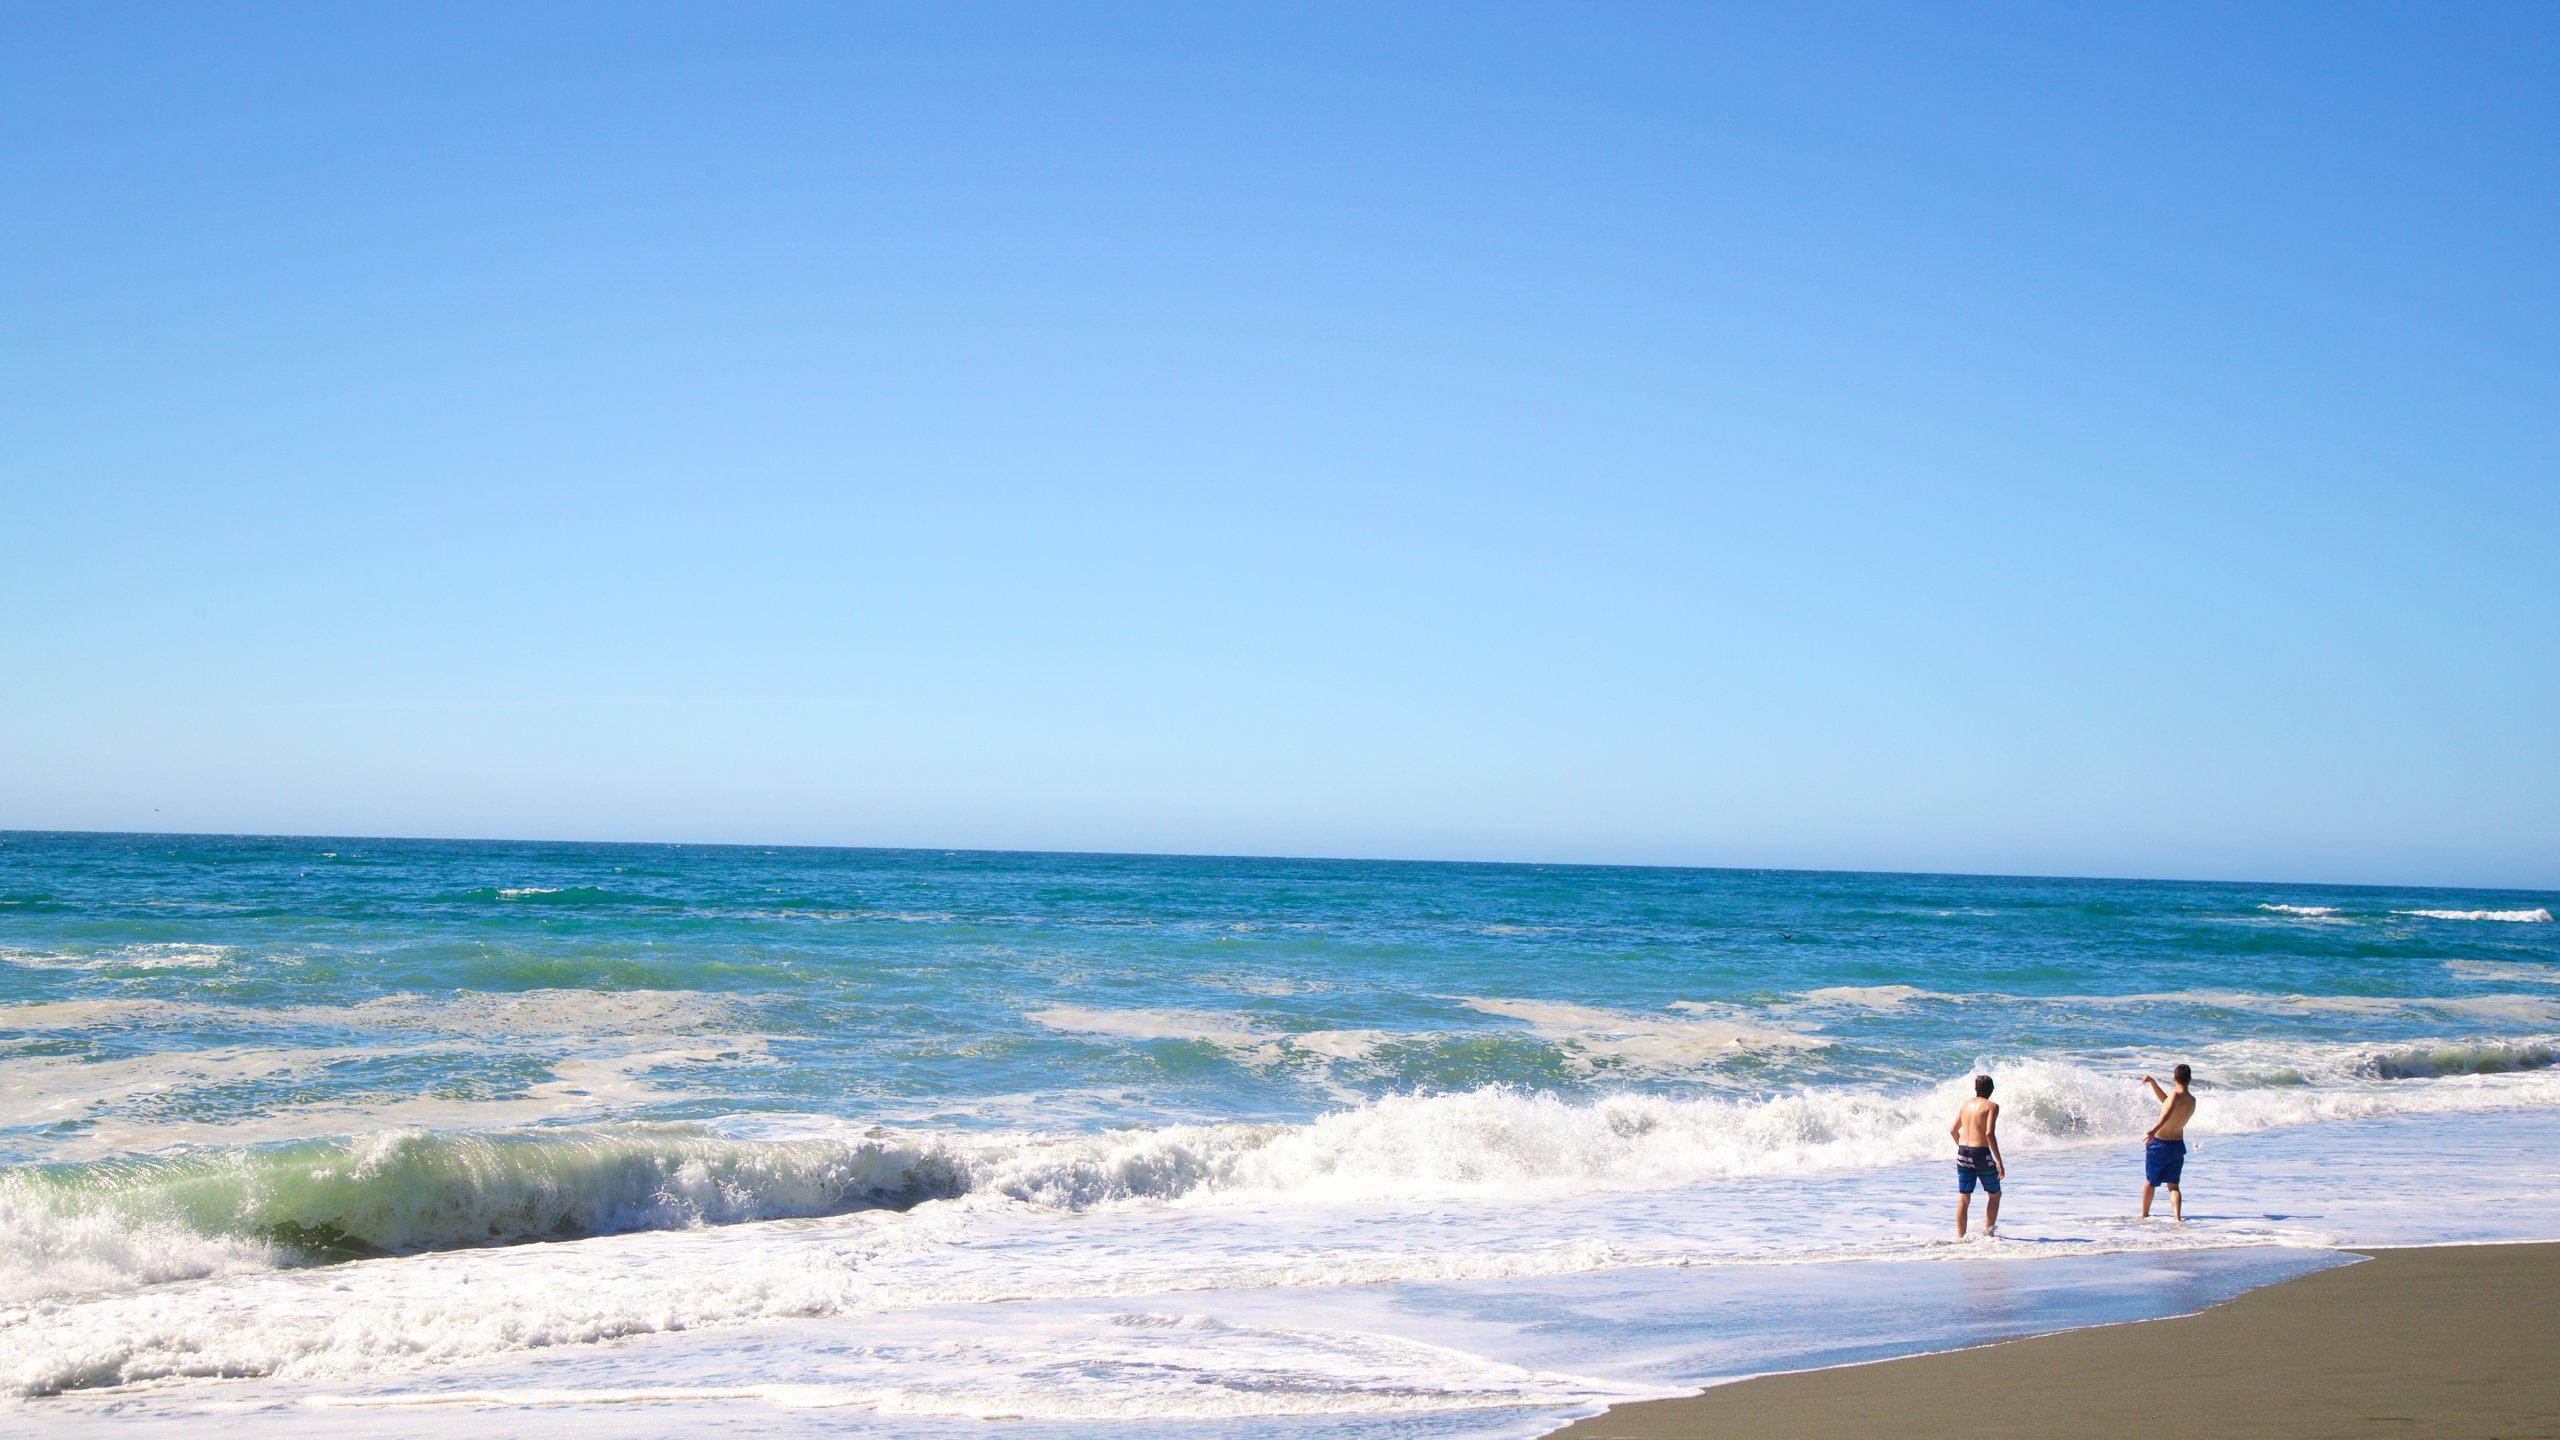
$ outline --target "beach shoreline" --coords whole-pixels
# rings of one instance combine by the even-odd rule
[[[1507,867],[890,851],[55,835],[8,840],[0,928],[0,1411],[60,1434],[333,1435],[360,1409],[367,1434],[450,1440],[514,1415],[554,1433],[836,1436],[858,1412],[884,1434],[965,1440],[995,1414],[1019,1440],[1085,1440],[1194,1424],[1243,1440],[1521,1440],[1618,1401],[1682,1395],[1708,1379],[1808,1370],[2198,1310],[2301,1271],[2350,1263],[2339,1247],[2560,1239],[2560,926],[2455,917],[2560,905],[2560,895],[2120,881]],[[2185,1060],[2204,1089],[2186,1226],[2133,1217],[2141,1139],[2159,1103],[2135,1078]],[[1995,1078],[2009,1190],[1997,1242],[1953,1239],[1946,1126],[1981,1071]]]
[[[2550,1299],[2560,1281],[2560,1243],[2354,1248],[2361,1261],[2266,1286],[2192,1314],[2079,1329],[1961,1349],[1724,1382],[1693,1396],[1622,1404],[1551,1433],[1559,1440],[1762,1440],[1841,1440],[1885,1434],[1959,1433],[2000,1438],[2070,1434],[2079,1440],[2175,1433],[2188,1436],[2315,1437],[2408,1432],[2438,1437],[2560,1437],[2560,1309]]]

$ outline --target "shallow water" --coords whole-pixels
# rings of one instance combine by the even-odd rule
[[[0,1378],[46,1423],[322,1425],[407,1433],[473,1423],[456,1393],[621,1431],[861,1423],[921,1433],[1098,1434],[1136,1421],[1217,1419],[1227,1434],[1527,1433],[1591,1405],[1725,1375],[2181,1308],[2319,1262],[2333,1244],[2551,1237],[2560,1119],[2560,935],[2547,894],[2136,882],[900,852],[7,834],[0,866]],[[1945,1123],[1978,1064],[1998,1075],[2014,1187],[1998,1244],[1951,1247]],[[2188,1226],[2126,1220],[2148,1102],[2133,1077],[2186,1058],[2203,1080]],[[1878,1296],[1860,1346],[1842,1347],[1831,1293]]]

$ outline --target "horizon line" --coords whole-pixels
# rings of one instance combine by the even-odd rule
[[[2335,890],[2421,890],[2552,897],[2560,892],[2527,887],[2259,879],[2218,879],[2168,876],[2133,876],[1766,865],[1718,865],[1590,861],[1451,859],[1382,856],[997,847],[974,845],[872,845],[790,842],[580,839],[576,838],[172,830],[166,831],[0,828],[0,846],[11,836],[71,836],[97,838],[310,841],[413,844],[575,846],[678,849],[793,850],[903,854],[1064,857],[1139,860],[1213,860],[1360,865],[1464,866],[1520,869],[1655,870],[1719,874],[1883,876],[1917,879],[2020,880],[2092,883],[2284,887],[2313,887]]]

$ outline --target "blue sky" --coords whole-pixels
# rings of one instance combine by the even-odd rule
[[[1385,855],[2560,886],[2560,465],[2560,10],[2544,7],[1081,6],[3,6],[0,21],[0,825]]]

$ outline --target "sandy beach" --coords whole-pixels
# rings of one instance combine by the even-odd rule
[[[1558,1432],[1566,1440],[1738,1440],[1943,1434],[2095,1440],[2142,1436],[2321,1437],[2404,1434],[2449,1437],[2560,1437],[2560,1244],[2391,1249],[2354,1264],[2256,1291],[2197,1314],[2159,1321],[2099,1327],[1953,1352],[1741,1381],[1693,1397],[1621,1406]]]

